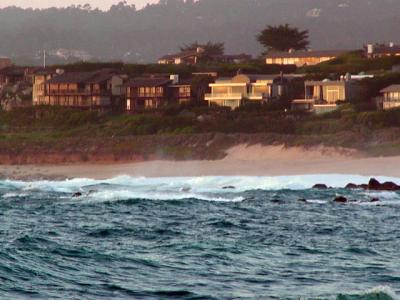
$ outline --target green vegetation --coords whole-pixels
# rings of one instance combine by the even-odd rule
[[[209,41],[209,42],[205,44],[201,44],[196,41],[197,42],[192,43],[188,45],[185,45],[181,47],[180,48],[181,51],[195,51],[199,48],[202,48],[204,52],[202,54],[206,57],[223,55],[225,51],[225,48],[224,43],[213,43]]]
[[[79,153],[81,158],[90,159],[91,151],[110,153],[116,156],[134,153],[146,156],[150,155],[166,155],[173,158],[205,157],[210,158],[220,157],[223,150],[242,139],[248,143],[282,143],[288,145],[296,145],[307,146],[319,144],[355,148],[377,155],[400,154],[400,110],[383,112],[371,111],[358,112],[353,104],[348,104],[335,112],[321,116],[291,113],[282,111],[271,111],[269,106],[249,105],[233,112],[223,108],[205,107],[170,107],[155,111],[149,111],[139,115],[117,115],[86,111],[80,111],[51,107],[39,107],[0,113],[0,154],[9,153],[17,154],[34,149],[40,153],[51,151]],[[208,143],[215,138],[215,134],[221,135],[220,141],[208,149]]]
[[[298,69],[297,72],[299,73],[316,74],[322,76],[332,74],[347,74],[345,73],[357,74],[361,72],[366,72],[378,74],[382,74],[383,72],[391,70],[394,65],[400,65],[400,57],[386,57],[382,58],[368,59],[364,57],[362,51],[354,51],[343,55],[335,59],[313,66],[308,66]]]
[[[289,26],[288,23],[284,25],[274,26],[269,26],[262,31],[261,33],[257,35],[257,40],[269,51],[288,51],[292,49],[297,50],[305,50],[310,43],[308,39],[309,37],[309,32],[306,30],[302,31],[297,28]]]

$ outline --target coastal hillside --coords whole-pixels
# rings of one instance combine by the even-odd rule
[[[371,111],[357,112],[350,105],[336,112],[322,116],[307,115],[248,108],[231,112],[222,109],[203,107],[189,108],[168,108],[139,115],[116,115],[93,112],[44,107],[19,109],[0,113],[0,164],[54,164],[88,162],[126,162],[156,160],[215,160],[224,158],[228,149],[238,145],[270,145],[299,146],[305,148],[319,146],[351,149],[362,156],[391,156],[400,154],[400,111],[379,112]]]
[[[84,60],[120,60],[139,63],[154,62],[160,56],[178,51],[180,46],[196,41],[203,42],[212,41],[225,43],[225,48],[230,54],[246,52],[258,56],[263,50],[254,37],[267,25],[280,24],[284,22],[309,30],[311,38],[311,47],[315,49],[360,49],[365,42],[399,42],[397,32],[400,22],[398,15],[400,8],[400,1],[384,0],[375,1],[363,0],[185,0],[164,0],[157,4],[149,5],[139,10],[132,6],[122,2],[113,6],[107,11],[98,10],[87,5],[78,7],[38,9],[22,9],[15,7],[0,9],[0,41],[6,41],[0,44],[0,55],[12,57],[17,64],[41,64],[44,49],[47,53],[49,63],[60,63]]]

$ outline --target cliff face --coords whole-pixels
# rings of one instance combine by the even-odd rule
[[[287,137],[270,134],[211,134],[169,135],[160,135],[89,139],[73,138],[45,142],[41,141],[31,142],[22,141],[0,142],[0,164],[62,164],[88,162],[102,163],[121,162],[136,162],[154,160],[213,160],[225,158],[227,149],[238,144],[273,144],[274,142],[283,143],[289,139]]]
[[[31,141],[20,139],[9,140],[0,138],[0,164],[64,164],[88,162],[99,163],[130,162],[137,162],[155,160],[217,160],[225,157],[228,149],[237,145],[274,145],[297,146],[305,148],[321,145],[321,146],[352,149],[369,156],[388,156],[400,154],[400,128],[388,128],[380,130],[363,132],[344,131],[328,135],[289,135],[268,133],[240,134],[207,133],[203,134],[153,135],[138,136],[86,138],[78,137]]]

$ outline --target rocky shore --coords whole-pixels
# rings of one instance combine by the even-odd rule
[[[371,178],[367,184],[359,184],[359,185],[352,183],[347,184],[344,189],[350,190],[355,189],[359,189],[373,191],[400,191],[400,186],[393,182],[389,181],[381,183],[376,178]],[[344,196],[337,196],[333,201],[337,203],[344,203],[353,202],[357,200],[351,200]],[[313,189],[325,190],[331,188],[324,184],[314,184]],[[374,203],[375,202],[380,202],[380,198],[371,198],[370,202]],[[299,201],[304,201],[304,199],[300,199]]]

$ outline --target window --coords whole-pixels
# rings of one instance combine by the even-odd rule
[[[179,90],[179,97],[183,97],[181,98],[185,97],[186,98],[191,96],[191,91],[190,87],[180,87]]]
[[[328,88],[327,91],[326,99],[324,99],[328,102],[333,103],[339,100],[344,100],[340,98],[340,93],[339,88]]]

